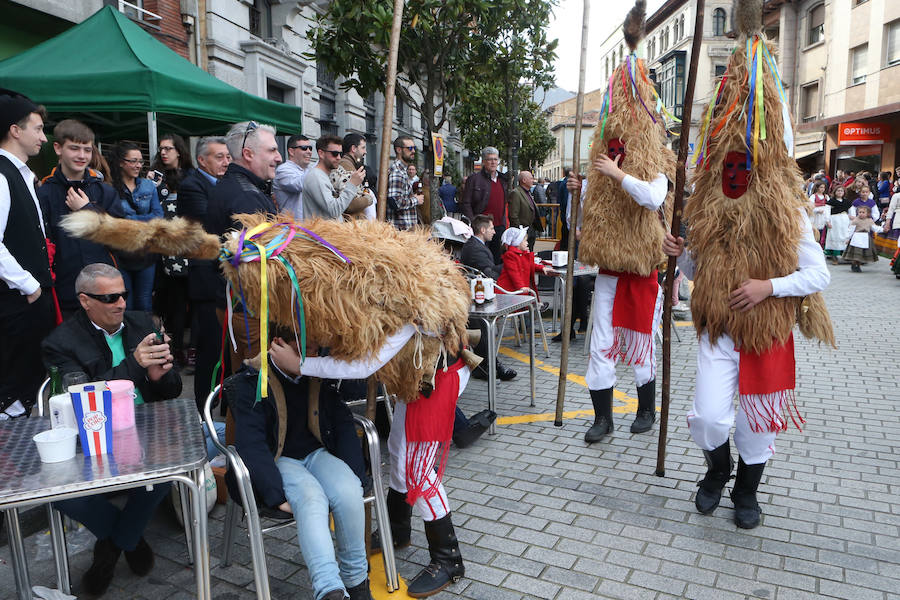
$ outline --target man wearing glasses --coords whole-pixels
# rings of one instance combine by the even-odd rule
[[[499,151],[493,147],[485,147],[482,151],[482,169],[467,179],[459,206],[460,211],[468,217],[470,221],[478,214],[491,215],[495,230],[495,235],[489,246],[493,254],[495,263],[501,263],[501,245],[500,240],[507,225],[507,205],[506,201],[508,184],[507,176],[499,172]]]
[[[315,168],[311,169],[304,180],[303,199],[303,215],[305,219],[320,218],[342,220],[342,213],[355,209],[352,205],[356,200],[365,175],[364,166],[351,173],[348,183],[337,194],[329,176],[338,165],[343,155],[341,137],[326,135],[317,140],[316,145],[319,161]],[[367,206],[370,201],[368,196],[363,196]]]
[[[112,265],[93,263],[82,269],[75,281],[75,288],[82,309],[54,330],[42,343],[43,365],[58,367],[61,374],[83,371],[90,381],[126,379],[135,383],[135,404],[175,398],[181,393],[182,383],[173,363],[167,337],[159,337],[148,314],[143,312],[125,312],[127,292],[121,274]],[[56,502],[55,506],[65,514],[84,524],[97,538],[93,553],[93,562],[82,578],[82,591],[98,596],[106,591],[113,577],[116,563],[123,552],[132,572],[140,576],[148,574],[155,564],[153,552],[142,536],[157,506],[170,489],[167,484],[156,484],[150,492],[142,487],[129,490],[124,508],[118,509],[103,495],[84,497]]]
[[[287,151],[288,159],[277,167],[273,184],[273,189],[276,201],[281,211],[293,214],[295,219],[299,221],[303,219],[303,206],[302,202],[303,182],[309,169],[313,151],[312,141],[304,135],[294,135],[289,138],[287,144]]]
[[[417,223],[416,207],[424,203],[424,194],[413,194],[411,181],[407,170],[409,165],[415,163],[416,147],[411,137],[400,136],[393,143],[396,159],[391,165],[388,178],[387,207],[387,220],[393,223],[399,230],[407,230],[413,228]]]

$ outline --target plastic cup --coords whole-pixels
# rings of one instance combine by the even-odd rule
[[[33,439],[37,447],[41,461],[45,463],[54,463],[69,460],[75,456],[75,441],[79,432],[75,429],[62,427],[41,432],[35,435]]]
[[[133,382],[129,380],[111,380],[106,383],[112,395],[112,427],[113,431],[117,431],[133,427],[135,423],[134,410],[134,403],[135,395]]]

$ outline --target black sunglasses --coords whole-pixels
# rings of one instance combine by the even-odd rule
[[[325,150],[324,152],[328,153],[335,157],[339,158],[343,156],[343,152],[341,151]]]
[[[245,146],[246,140],[250,132],[254,131],[258,128],[258,124],[254,121],[248,121],[244,136],[242,141],[241,150],[243,150]]]
[[[305,151],[313,150],[311,145],[299,145],[297,146],[293,146],[289,148],[292,149],[299,149]]]
[[[114,304],[121,298],[126,301],[129,294],[127,290],[122,292],[107,294],[94,294],[86,292],[81,292],[82,294],[106,304]]]

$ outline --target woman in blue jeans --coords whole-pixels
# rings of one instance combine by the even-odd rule
[[[121,207],[127,219],[146,221],[164,216],[155,185],[150,180],[140,177],[144,162],[141,151],[136,144],[129,142],[122,142],[114,147],[110,163],[113,186],[119,194]],[[127,301],[127,310],[151,311],[155,266],[155,257],[116,252],[116,261],[129,294]]]

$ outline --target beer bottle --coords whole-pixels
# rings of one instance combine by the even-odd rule
[[[50,396],[58,395],[63,393],[61,375],[60,375],[58,367],[54,366],[49,367],[50,387]]]
[[[479,277],[476,281],[474,289],[475,296],[474,300],[476,305],[482,305],[485,301],[485,290],[483,280]]]

